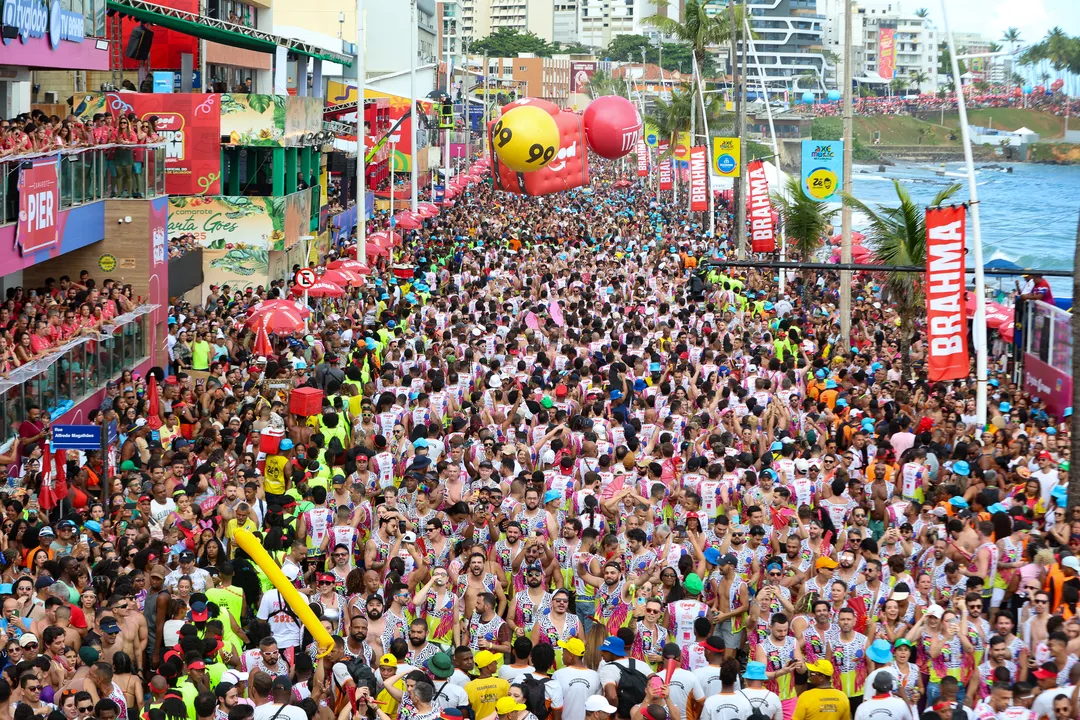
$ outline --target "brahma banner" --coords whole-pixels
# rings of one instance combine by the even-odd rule
[[[770,253],[776,251],[776,245],[768,183],[763,161],[755,160],[747,164],[748,198],[748,212],[751,225],[752,252],[759,253]]]
[[[648,146],[644,140],[639,140],[635,149],[635,153],[637,157],[637,173],[638,177],[648,177],[648,167],[649,163]]]
[[[708,210],[709,175],[708,170],[707,148],[703,146],[696,146],[691,148],[690,155],[690,211],[695,212],[703,212]]]
[[[926,264],[925,291],[927,306],[928,362],[928,377],[931,382],[950,381],[967,377],[969,370],[968,336],[965,309],[965,205],[927,208],[925,215],[926,231]]]
[[[58,159],[50,158],[21,168],[18,181],[19,191],[19,214],[16,232],[16,244],[24,255],[52,248],[59,242],[58,214],[60,210],[58,178]]]
[[[895,28],[879,28],[879,49],[878,74],[882,79],[890,80],[895,76],[896,58]]]
[[[672,190],[673,185],[672,164],[672,160],[670,157],[658,162],[659,186],[659,190]],[[665,142],[660,142],[658,149],[658,156],[663,156],[667,151],[669,147],[669,143]]]

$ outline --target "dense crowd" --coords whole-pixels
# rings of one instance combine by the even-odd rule
[[[97,281],[86,271],[81,271],[77,282],[65,275],[58,279],[47,277],[42,287],[34,289],[19,287],[8,288],[4,302],[0,306],[0,377],[4,377],[13,370],[48,355],[73,338],[98,332],[113,319],[133,310],[138,303],[130,284],[121,284],[106,278],[99,287]]]
[[[259,332],[274,302],[300,313],[280,282],[246,288],[215,287],[199,306],[176,300],[169,310],[168,366],[111,383],[88,422],[119,422],[115,453],[49,451],[49,419],[32,412],[8,461],[0,546],[0,720],[168,719],[215,720],[608,720],[912,720],[1077,718],[1080,639],[1080,517],[1066,515],[1070,419],[1051,417],[1003,372],[993,371],[989,423],[977,425],[973,382],[928,383],[922,322],[905,327],[872,276],[856,276],[850,342],[839,333],[839,275],[789,272],[782,292],[774,275],[723,267],[732,242],[637,185],[619,192],[602,169],[589,189],[535,199],[500,193],[484,182],[407,236],[392,260],[343,298],[312,311],[309,330]],[[86,278],[80,285],[18,293],[0,313],[9,331],[48,311],[41,298],[94,306]],[[251,531],[332,638],[325,648],[237,538]]]
[[[944,94],[923,93],[916,95],[905,95],[858,97],[853,99],[853,113],[862,116],[909,114],[940,111],[954,112],[958,109],[955,94]],[[982,94],[965,92],[967,109],[1026,108],[1050,113],[1058,116],[1075,115],[1080,111],[1080,101],[1070,100],[1057,94],[1053,96],[1037,95],[1017,95],[1011,92],[996,94],[992,93]],[[816,117],[841,116],[843,107],[841,101],[813,103],[810,110]]]

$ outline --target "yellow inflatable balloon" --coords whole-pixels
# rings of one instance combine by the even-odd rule
[[[333,639],[311,609],[307,600],[292,584],[286,577],[279,566],[269,555],[255,536],[242,528],[237,528],[234,537],[237,543],[263,571],[280,594],[283,600],[311,634],[318,647],[319,658],[327,655],[333,649]]]
[[[506,113],[491,129],[491,139],[496,155],[506,167],[516,172],[528,172],[538,170],[550,162],[558,151],[560,146],[559,128],[554,119],[549,113],[537,107],[519,106]]]

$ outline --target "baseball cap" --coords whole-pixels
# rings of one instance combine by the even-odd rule
[[[924,612],[924,614],[934,617],[939,619],[943,617],[944,612],[944,608],[940,605],[935,603],[929,606]]]
[[[1061,561],[1062,567],[1068,568],[1080,573],[1080,560],[1075,556],[1068,556]]]
[[[115,634],[120,632],[120,628],[117,622],[113,619],[109,619],[101,623],[101,627],[102,631],[108,634]]]
[[[499,660],[497,655],[487,650],[480,650],[474,657],[474,663],[477,668],[484,668]]]
[[[395,656],[390,654],[385,654],[379,658],[379,667],[397,668],[398,662]]]
[[[890,671],[886,670],[876,674],[872,682],[873,689],[879,692],[892,692],[894,688],[894,679]],[[881,642],[887,643],[887,641],[881,640],[874,643]]]
[[[600,648],[600,651],[605,652],[609,652],[617,657],[625,657],[625,644],[622,638],[615,636],[608,636],[603,642]]]
[[[617,708],[609,704],[604,695],[591,695],[585,701],[585,712],[602,712],[610,714],[617,712]]]
[[[525,705],[516,701],[515,699],[509,696],[504,696],[496,701],[496,712],[500,715],[505,715],[512,712],[516,712],[527,709]]]
[[[191,614],[193,622],[205,622],[208,618],[208,609],[205,602],[197,601],[191,603]]]
[[[818,569],[834,569],[838,567],[837,561],[827,556],[822,556],[816,561],[815,566]]]
[[[1051,661],[1044,663],[1032,673],[1037,679],[1043,679],[1056,678],[1057,674],[1060,672],[1056,663]]]
[[[806,664],[807,673],[815,673],[831,677],[833,673],[833,666],[831,662],[824,659],[820,659],[814,662]]]
[[[24,633],[19,639],[19,645],[24,648],[31,644],[39,644],[38,639],[35,634],[31,633]]]
[[[205,670],[206,666],[204,662],[200,660],[197,660],[192,662],[187,665],[188,670],[198,670],[200,669]]]
[[[179,559],[181,563],[195,562],[195,556],[193,552],[189,551],[185,551],[180,554]]]
[[[583,641],[576,637],[572,637],[565,641],[558,641],[556,645],[577,657],[583,657],[586,648]]]
[[[714,565],[718,565],[720,560],[721,554],[718,549],[711,547],[704,550],[704,557],[707,563]]]
[[[248,678],[248,673],[240,670],[231,669],[222,674],[221,678],[221,682],[232,682],[234,685],[240,682],[246,682]]]
[[[684,586],[687,592],[692,595],[697,595],[701,593],[703,589],[703,583],[700,577],[695,573],[689,573],[684,580]]]
[[[277,690],[288,693],[292,693],[292,684],[288,676],[280,675],[282,676],[276,676],[272,683],[271,688],[273,690]]]

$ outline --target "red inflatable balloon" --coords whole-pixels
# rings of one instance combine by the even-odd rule
[[[589,168],[582,117],[572,112],[562,112],[554,117],[560,133],[560,148],[554,159],[541,169],[524,173],[515,173],[496,159],[491,173],[496,189],[511,193],[536,196],[556,193],[587,185],[589,181]]]
[[[590,148],[600,156],[609,159],[618,159],[633,151],[642,136],[643,124],[637,109],[629,100],[616,96],[604,96],[592,101],[586,108],[583,115],[585,134]]]
[[[1052,83],[1050,87],[1051,90],[1056,92],[1061,89],[1064,85],[1064,81],[1059,78]]]
[[[553,103],[539,98],[525,97],[507,104],[502,107],[501,112],[504,115],[514,108],[525,106],[538,107],[554,117],[560,113],[560,108]]]

